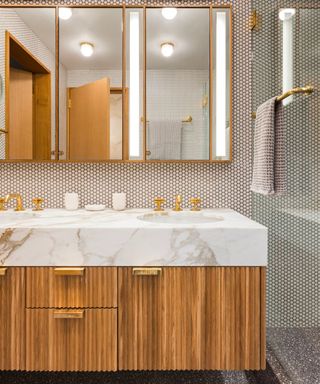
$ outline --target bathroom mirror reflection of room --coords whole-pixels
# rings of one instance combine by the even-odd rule
[[[166,8],[122,7],[18,8],[0,8],[0,31],[4,49],[1,53],[1,78],[4,90],[1,103],[0,159],[11,161],[43,160],[78,161],[231,161],[232,121],[232,59],[231,54],[232,46],[231,7]]]

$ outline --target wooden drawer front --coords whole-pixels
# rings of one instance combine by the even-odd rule
[[[0,267],[0,370],[25,370],[25,339],[24,335],[25,329],[25,274],[23,268],[6,268]]]
[[[117,268],[109,267],[87,267],[82,270],[76,269],[63,269],[44,267],[27,268],[27,297],[26,302],[27,308],[110,308],[117,307]]]
[[[137,273],[131,268],[119,268],[119,370],[182,370],[187,369],[224,370],[265,369],[264,278],[265,270],[261,268],[219,267],[172,267],[163,269],[159,274],[142,270]]]
[[[117,309],[111,309],[59,310],[53,309],[27,309],[26,320],[26,370],[47,371],[113,371],[117,370]]]

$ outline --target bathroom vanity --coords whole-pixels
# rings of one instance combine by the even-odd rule
[[[0,233],[0,370],[57,371],[176,370],[236,370],[265,368],[265,270],[267,263],[267,228],[231,210],[216,209],[198,212],[154,213],[149,210],[108,211],[98,212],[51,210],[40,212],[25,211],[17,213],[1,212]]]

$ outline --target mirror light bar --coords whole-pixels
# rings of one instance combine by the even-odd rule
[[[129,153],[130,157],[140,157],[140,65],[139,61],[140,57],[139,17],[139,12],[130,12],[130,40],[129,44],[130,76],[129,84],[130,88],[129,97],[129,114],[130,118],[129,120],[130,124],[129,135]]]
[[[227,25],[226,14],[225,12],[217,12],[216,17],[216,99],[216,137],[216,156],[222,157],[226,156],[226,106],[226,101],[227,73],[226,64],[227,55],[226,38],[226,29]]]

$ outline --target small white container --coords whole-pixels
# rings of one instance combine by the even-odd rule
[[[76,193],[65,193],[64,198],[64,205],[66,210],[77,210],[79,207],[79,195]]]
[[[124,193],[114,193],[112,196],[112,208],[117,211],[121,211],[125,209],[126,207],[126,194]]]

